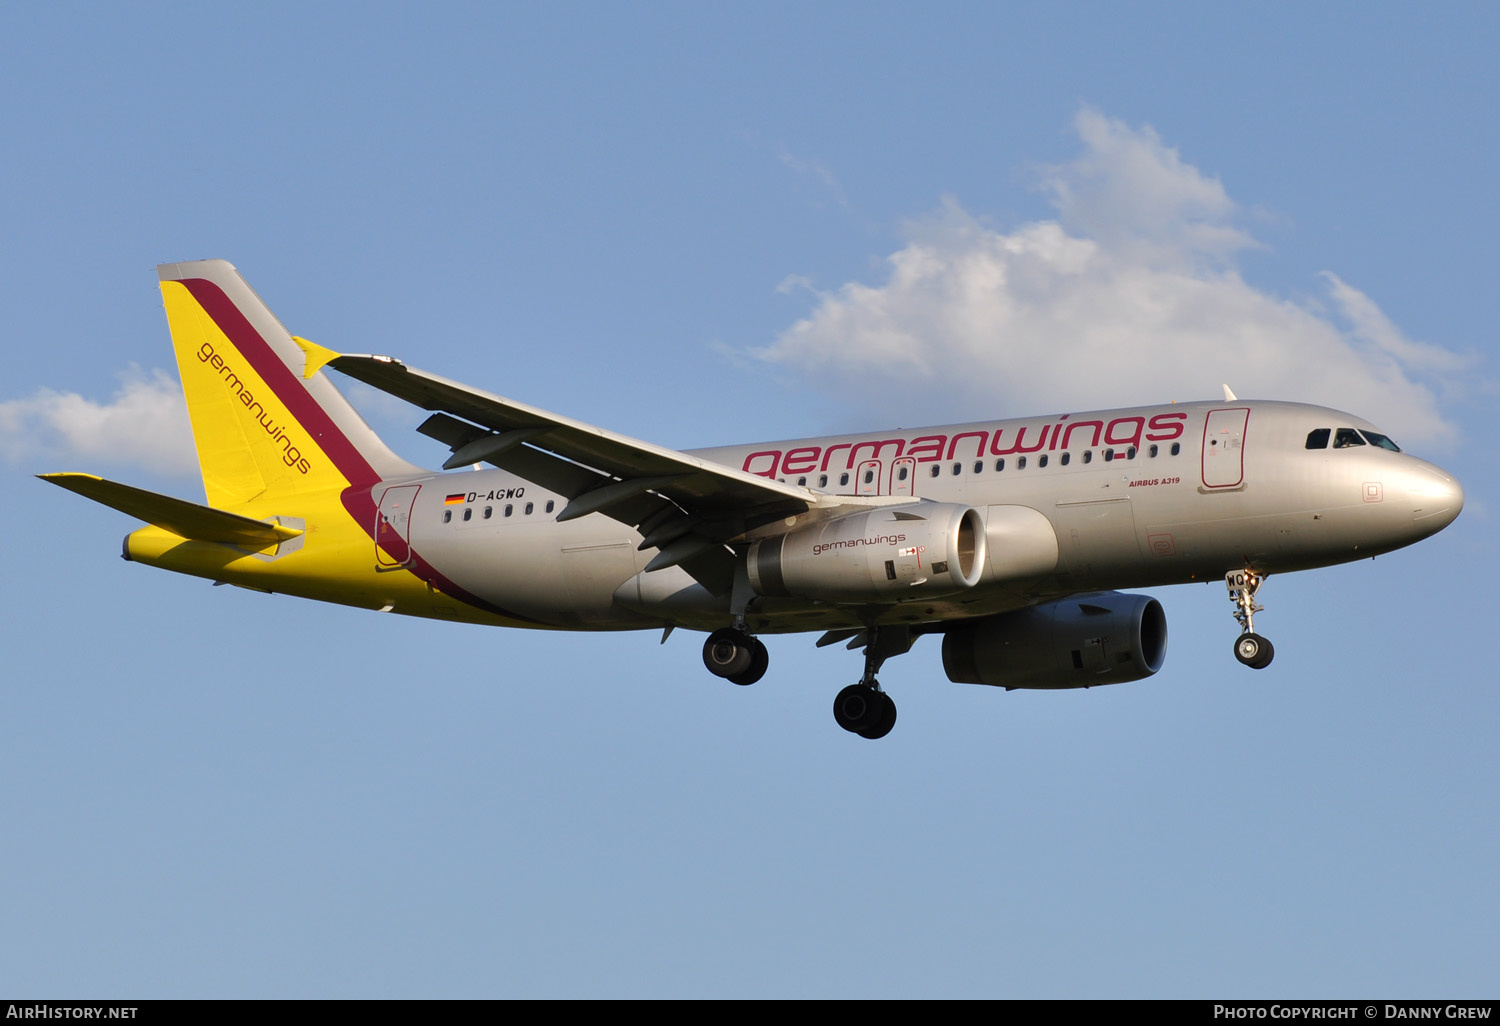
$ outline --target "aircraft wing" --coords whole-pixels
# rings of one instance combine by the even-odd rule
[[[389,357],[336,354],[298,338],[308,355],[308,374],[324,365],[434,413],[418,430],[449,445],[454,454],[444,463],[445,470],[484,461],[522,476],[570,498],[556,518],[565,521],[597,511],[641,529],[647,540],[641,546],[661,549],[650,570],[678,564],[717,593],[729,585],[723,542],[742,536],[749,529],[821,505],[819,498],[808,490],[704,460],[460,384],[407,366]]]
[[[803,511],[813,503],[808,490],[700,459],[473,388],[410,367],[386,356],[335,355],[327,364],[341,372],[420,407],[460,417],[490,430],[456,448],[445,469],[493,459],[523,444],[610,475],[620,484],[646,484],[647,488],[695,508],[749,509],[770,506]]]

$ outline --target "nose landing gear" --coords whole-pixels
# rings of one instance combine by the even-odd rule
[[[1236,659],[1245,665],[1255,669],[1262,669],[1270,664],[1274,656],[1274,648],[1269,640],[1254,632],[1253,613],[1263,611],[1263,607],[1255,602],[1255,597],[1267,575],[1248,568],[1226,572],[1225,581],[1230,600],[1235,606],[1234,616],[1240,625],[1242,633],[1233,646]]]
[[[1274,655],[1274,648],[1268,639],[1253,633],[1245,633],[1235,642],[1235,656],[1243,664],[1256,669],[1263,668],[1270,663]]]

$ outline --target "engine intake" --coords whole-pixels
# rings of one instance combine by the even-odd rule
[[[974,586],[980,579],[987,559],[983,519],[975,508],[945,503],[917,502],[906,505],[880,508],[815,523],[751,544],[748,555],[748,573],[753,589],[765,596],[790,596],[836,602],[898,601],[904,598],[922,599],[958,593]]]
[[[1036,689],[1087,687],[1138,680],[1158,672],[1164,661],[1167,638],[1166,618],[1160,603],[1150,596],[1106,592],[1077,595],[1058,601],[982,619],[947,632],[943,644],[944,669],[953,682]]]

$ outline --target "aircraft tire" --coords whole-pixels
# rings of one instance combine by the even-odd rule
[[[881,701],[882,713],[876,724],[867,729],[858,732],[861,737],[872,740],[881,738],[890,733],[894,726],[897,718],[896,705],[889,695],[882,693],[877,693]]]
[[[754,662],[757,642],[747,634],[733,628],[723,628],[712,633],[705,642],[703,650],[703,660],[708,670],[716,676],[728,679],[747,674]]]
[[[1241,634],[1235,643],[1234,650],[1236,658],[1243,664],[1255,669],[1261,669],[1270,664],[1274,656],[1274,648],[1268,639],[1253,633]]]
[[[858,683],[844,688],[837,695],[834,704],[834,717],[840,727],[853,733],[859,733],[877,726],[884,711],[883,697],[874,686]]]
[[[731,676],[727,678],[733,684],[744,686],[754,684],[764,676],[769,664],[769,653],[764,643],[757,638],[751,638],[752,657],[749,667],[742,673]]]

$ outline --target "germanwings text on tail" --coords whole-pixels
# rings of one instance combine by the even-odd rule
[[[688,629],[707,632],[702,654],[709,673],[744,686],[761,679],[769,664],[761,634],[819,631],[818,646],[842,642],[863,653],[863,673],[834,698],[836,723],[866,739],[886,736],[897,710],[875,675],[924,635],[938,635],[949,680],[1011,688],[1076,688],[1136,680],[1158,672],[1166,655],[1166,617],[1156,599],[1115,589],[1224,579],[1239,629],[1233,655],[1249,668],[1265,668],[1274,650],[1254,626],[1266,577],[1388,553],[1441,530],[1461,512],[1464,492],[1451,474],[1404,452],[1370,422],[1328,408],[1272,401],[1198,402],[676,452],[419,371],[387,356],[342,355],[289,333],[228,262],[161,264],[159,279],[206,490],[203,506],[75,472],[42,477],[147,522],[124,539],[125,558],[223,583],[386,611],[487,625],[571,630]],[[452,450],[439,473],[395,456],[334,387],[330,368],[432,412],[418,430]]]

